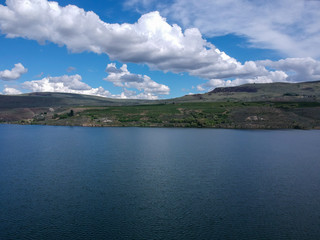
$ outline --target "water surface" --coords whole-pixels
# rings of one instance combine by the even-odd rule
[[[200,129],[130,128],[100,128],[0,125],[0,239],[199,239],[320,239],[320,131],[264,131]]]

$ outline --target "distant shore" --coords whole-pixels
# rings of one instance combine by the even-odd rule
[[[39,125],[74,126],[93,127],[157,127],[180,128],[213,128],[236,129],[320,129],[320,103],[308,102],[273,103],[255,102],[246,103],[224,102],[220,103],[212,102],[202,102],[200,103],[187,103],[127,106],[93,107],[57,108],[18,108],[13,110],[9,109],[4,115],[2,110],[2,116],[6,116],[7,120],[0,119],[5,123]]]
[[[42,92],[8,96],[0,94],[0,122],[4,123],[73,126],[108,127],[169,127],[192,128],[256,129],[320,129],[320,81],[316,82],[303,82],[291,84],[287,83],[247,84],[234,87],[217,88],[207,93],[201,94],[194,94],[172,99],[154,100],[124,99],[115,99],[79,94]]]

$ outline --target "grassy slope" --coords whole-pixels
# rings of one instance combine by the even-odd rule
[[[23,120],[29,120],[34,118],[38,118],[40,113],[48,113],[48,115],[55,113],[62,113],[69,110],[70,108],[81,107],[89,107],[112,106],[122,106],[131,105],[146,104],[150,102],[143,100],[130,100],[110,99],[106,98],[87,95],[74,94],[64,93],[29,93],[31,94],[13,95],[15,96],[0,95],[0,121],[5,122],[9,122]]]
[[[36,121],[37,124],[64,125],[97,126],[128,126],[171,127],[204,127],[227,128],[292,128],[311,129],[320,127],[320,103],[315,103],[311,102],[307,103],[303,102],[297,103],[266,103],[256,102],[244,103],[226,102],[222,103],[216,102],[207,102],[205,103],[184,103],[151,105],[127,106],[117,107],[89,108],[83,109],[79,108],[74,110],[74,115],[70,116],[68,112]]]
[[[171,127],[206,127],[239,128],[301,128],[305,129],[320,128],[320,82],[293,84],[284,83],[262,84],[249,84],[231,88],[219,88],[209,93],[185,96],[180,98],[156,101],[136,100],[120,100],[73,94],[53,93],[38,93],[16,96],[0,96],[0,121],[7,122],[34,124],[65,125],[94,126],[148,126]],[[72,108],[74,114],[69,114]]]
[[[288,102],[311,102],[315,101],[320,102],[320,81],[316,82],[292,83],[283,83],[261,84],[246,84],[241,86],[225,88],[217,88],[212,91],[208,93],[202,94],[188,95],[177,99],[178,102],[185,101],[183,102],[198,101],[202,102],[205,101],[223,102],[228,101],[236,102],[240,101],[245,102],[249,102],[253,101],[255,102],[266,101],[279,102],[277,101]]]
[[[128,100],[112,99],[94,96],[86,95],[75,94],[65,93],[29,93],[31,94],[26,94],[10,96],[6,95],[0,95],[0,109],[19,108],[26,108],[49,107],[57,107],[80,106],[116,106],[123,105],[142,104],[148,102],[143,100]]]

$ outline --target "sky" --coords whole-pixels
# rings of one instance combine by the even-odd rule
[[[0,94],[7,94],[11,95],[32,92],[64,92],[86,94],[112,98],[135,99],[162,99],[207,92],[217,87],[235,86],[248,83],[297,82],[320,80],[320,0],[314,0],[166,0],[162,1],[148,0],[61,0],[57,1],[37,0],[0,0]]]

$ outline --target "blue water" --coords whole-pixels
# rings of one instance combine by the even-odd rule
[[[98,128],[0,125],[0,240],[37,239],[320,239],[320,131],[268,131],[193,129],[125,128]]]

